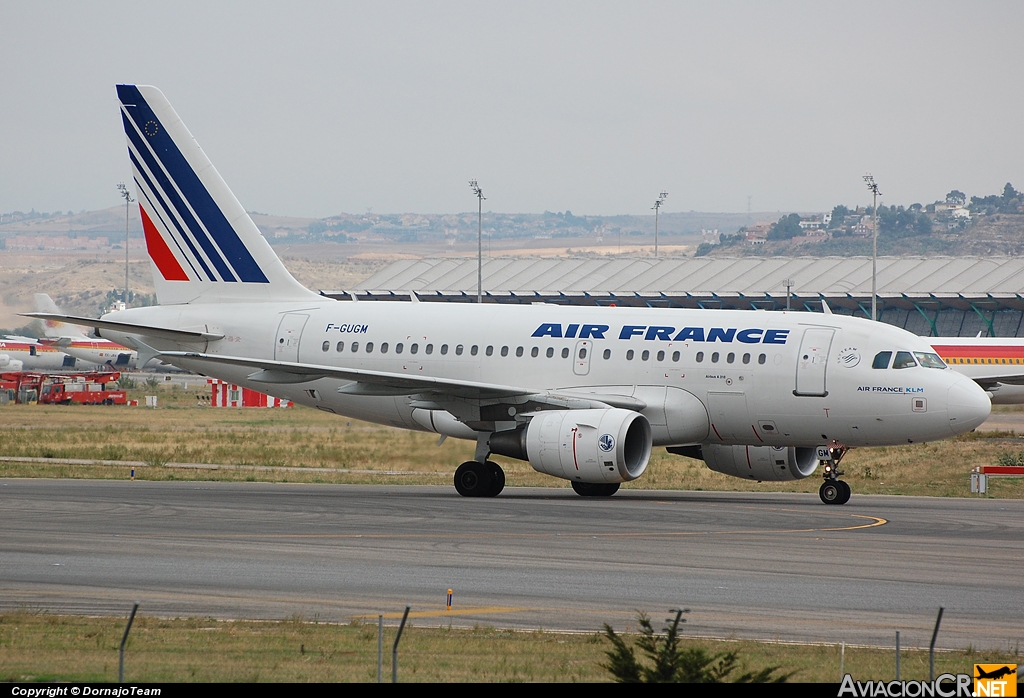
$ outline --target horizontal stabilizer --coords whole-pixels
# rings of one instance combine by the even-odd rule
[[[130,323],[59,314],[34,312],[36,313],[21,313],[22,316],[63,322],[100,329],[106,329],[131,334],[179,342],[193,343],[216,340],[223,338],[223,334],[155,327]]]

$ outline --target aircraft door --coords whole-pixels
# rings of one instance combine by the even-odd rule
[[[798,356],[794,395],[803,396],[815,396],[822,397],[827,396],[826,375],[829,353],[835,330],[830,328],[808,328],[804,332]]]
[[[589,371],[591,359],[591,355],[593,352],[593,342],[589,340],[581,340],[576,343],[574,357],[574,373],[577,375],[587,375]]]
[[[278,361],[299,362],[299,344],[304,326],[308,319],[308,315],[290,313],[284,315],[280,323],[276,336],[274,358]]]

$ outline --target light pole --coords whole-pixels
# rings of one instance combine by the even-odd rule
[[[129,280],[129,254],[128,250],[129,240],[129,218],[130,204],[135,201],[131,196],[124,182],[120,182],[117,186],[121,196],[125,200],[126,210],[126,240],[125,244],[126,256],[125,283],[123,300],[126,307],[128,302]]]
[[[477,304],[482,303],[482,202],[485,198],[482,193],[482,189],[480,188],[476,179],[469,181],[470,186],[478,200],[478,283]]]
[[[872,266],[872,300],[871,307],[872,321],[877,320],[877,306],[876,283],[877,261],[877,241],[878,237],[877,214],[877,199],[881,194],[878,187],[872,175],[869,173],[862,177],[868,188],[872,193],[873,197],[873,243]]]
[[[658,216],[660,208],[663,204],[669,193],[663,191],[659,195],[659,197],[652,208],[655,210],[655,257],[658,258]]]

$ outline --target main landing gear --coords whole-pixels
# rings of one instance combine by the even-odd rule
[[[824,482],[819,489],[819,497],[824,504],[838,505],[846,504],[850,499],[852,491],[850,485],[844,481],[837,479],[844,473],[838,469],[839,463],[848,449],[835,444],[827,450],[819,446],[819,456],[828,456],[821,459],[825,461],[823,473]]]
[[[483,463],[476,461],[468,461],[459,466],[455,472],[454,481],[455,487],[459,494],[466,497],[495,497],[503,490],[505,483],[505,475],[501,467],[492,461],[488,460]]]

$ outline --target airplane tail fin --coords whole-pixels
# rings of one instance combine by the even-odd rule
[[[44,319],[40,321],[43,327],[43,336],[47,338],[57,338],[68,337],[78,339],[87,337],[78,326],[51,319]],[[43,313],[62,314],[62,312],[48,294],[36,293],[34,297],[35,311]]]
[[[307,300],[320,297],[294,280],[160,90],[152,86],[121,85],[117,88],[148,253],[151,260],[157,298],[160,304],[254,301]]]

